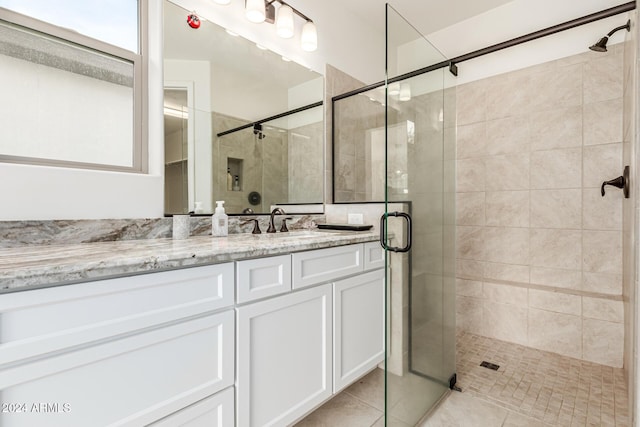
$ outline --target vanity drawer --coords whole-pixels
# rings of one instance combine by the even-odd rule
[[[0,299],[0,365],[92,342],[110,338],[166,323],[232,306],[234,301],[234,272],[233,263],[222,264],[131,276],[127,277],[7,294]]]
[[[291,255],[278,256],[240,261],[236,262],[237,292],[237,302],[242,303],[280,294],[291,291]]]
[[[0,370],[0,387],[4,402],[45,402],[59,404],[59,413],[29,413],[3,414],[2,422],[8,426],[21,426],[52,425],[52,416],[56,424],[68,427],[101,426],[141,426],[156,421],[233,385],[234,379],[234,310],[229,310],[164,326],[110,341],[100,343]]]
[[[177,426],[184,427],[229,427],[234,425],[234,413],[235,409],[234,400],[234,389],[231,387],[179,411],[161,420],[150,425],[152,427],[173,427]]]
[[[364,270],[367,271],[376,269],[384,267],[385,259],[385,255],[384,250],[381,246],[379,242],[369,242],[364,244]]]
[[[363,271],[364,248],[363,244],[350,245],[335,247],[305,252],[293,253],[293,289],[302,288],[316,284],[330,281],[339,278],[358,273]]]

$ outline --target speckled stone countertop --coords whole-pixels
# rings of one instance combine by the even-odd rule
[[[203,236],[192,237],[186,240],[153,239],[55,245],[34,245],[12,248],[0,249],[0,292],[24,290],[41,287],[52,286],[194,266],[281,254],[378,240],[379,232],[294,231],[296,232],[257,235],[237,234],[222,238]]]

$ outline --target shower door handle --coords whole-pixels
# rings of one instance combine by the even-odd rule
[[[380,243],[382,247],[386,250],[393,252],[407,252],[411,249],[412,241],[412,223],[411,216],[408,214],[403,212],[399,212],[386,212],[381,216],[380,221]],[[392,247],[387,245],[386,240],[386,229],[387,219],[389,216],[396,217],[400,217],[405,219],[407,223],[407,234],[406,245],[403,247]]]

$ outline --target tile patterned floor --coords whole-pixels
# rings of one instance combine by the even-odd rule
[[[543,427],[606,427],[630,427],[626,386],[622,370],[566,357],[514,344],[462,332],[457,335],[457,364],[458,384],[464,392],[453,392],[439,404],[421,427]],[[384,374],[382,370],[376,369],[332,399],[299,423],[298,427],[384,427],[384,407],[383,400]],[[411,424],[401,421],[402,413],[398,413],[386,423],[390,427],[407,427]],[[501,366],[496,372],[480,366],[484,360]],[[408,401],[416,398],[416,390],[409,389]]]
[[[514,344],[462,332],[457,335],[457,362],[458,384],[465,393],[481,398],[505,408],[554,426],[629,426],[627,391],[623,370],[583,361]],[[478,366],[483,360],[500,365],[500,370],[494,371]]]

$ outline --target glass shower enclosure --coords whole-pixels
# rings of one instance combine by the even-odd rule
[[[398,422],[416,426],[455,383],[455,93],[454,78],[446,64],[448,60],[395,10],[386,4],[386,70],[384,106],[385,188],[385,211],[381,224],[382,239],[386,247],[388,287],[387,300],[387,349],[385,363],[385,425],[394,425]],[[407,272],[399,278],[394,269]]]

